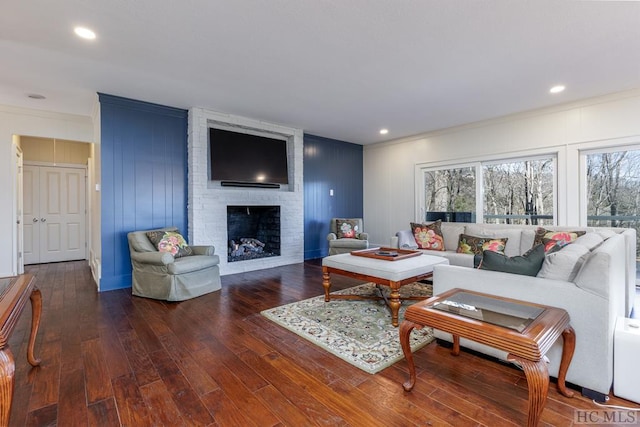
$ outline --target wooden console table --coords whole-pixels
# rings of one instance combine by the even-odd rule
[[[35,280],[32,275],[26,274],[10,278],[0,278],[0,426],[5,426],[9,424],[14,385],[15,364],[13,355],[8,346],[9,338],[25,306],[27,299],[31,299],[32,311],[31,329],[27,353],[28,362],[33,366],[39,366],[40,360],[34,357],[34,346],[41,316],[42,302],[41,293],[35,285]]]

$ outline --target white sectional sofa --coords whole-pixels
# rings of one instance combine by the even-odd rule
[[[627,316],[633,307],[636,278],[636,234],[635,229],[544,226],[545,229],[557,231],[581,231],[598,234],[601,238],[591,235],[584,239],[590,247],[568,280],[544,277],[535,277],[474,268],[474,255],[456,253],[460,234],[485,237],[508,238],[504,254],[510,257],[521,255],[532,247],[538,226],[527,226],[463,223],[442,223],[441,227],[446,251],[425,250],[425,253],[443,256],[449,259],[450,265],[437,266],[434,270],[433,289],[436,295],[453,288],[461,288],[563,308],[569,313],[572,325],[576,333],[576,349],[567,374],[567,381],[583,388],[583,392],[589,396],[608,395],[613,381],[613,335],[617,316]],[[417,247],[409,229],[397,233],[391,240],[391,246],[402,248]],[[557,377],[562,347],[561,342],[557,342],[548,353],[550,375]],[[460,340],[462,346],[506,360],[506,353],[466,340]],[[451,341],[451,336],[436,330],[436,337]]]

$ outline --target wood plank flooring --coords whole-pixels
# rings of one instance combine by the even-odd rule
[[[35,275],[43,296],[43,317],[36,345],[36,355],[42,358],[41,367],[31,368],[26,359],[31,312],[26,308],[9,342],[16,361],[15,390],[10,423],[15,426],[317,426],[479,426],[517,426],[526,424],[527,388],[523,373],[510,366],[464,352],[458,357],[451,356],[448,350],[434,343],[415,353],[418,379],[414,392],[404,393],[401,384],[406,378],[406,363],[402,361],[376,375],[367,374],[259,315],[261,310],[323,294],[321,269],[317,261],[223,277],[223,290],[178,304],[132,297],[129,289],[97,293],[85,261],[28,266],[26,271]],[[543,425],[573,426],[575,410],[599,410],[590,400],[582,397],[562,398],[552,382],[542,419]],[[337,275],[331,289],[340,289],[360,283]],[[609,403],[639,408],[639,405],[613,397]]]

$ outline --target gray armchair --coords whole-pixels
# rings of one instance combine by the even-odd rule
[[[177,227],[168,227],[163,229],[130,232],[127,237],[129,246],[132,266],[132,291],[133,295],[168,301],[180,301],[200,296],[221,289],[221,284],[219,270],[219,256],[214,254],[215,248],[211,246],[188,246],[192,251],[191,255],[175,258],[171,253],[158,251],[146,235],[147,231],[162,231],[177,232]]]
[[[368,234],[363,231],[363,222],[362,218],[332,218],[330,225],[330,233],[326,236],[329,243],[329,255],[333,255],[350,252],[354,250],[364,249],[368,249]],[[343,234],[352,235],[352,237],[343,237]]]

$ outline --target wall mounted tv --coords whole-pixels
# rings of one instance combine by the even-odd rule
[[[212,181],[220,181],[222,186],[277,188],[288,183],[287,140],[271,137],[238,132],[216,128],[209,128],[210,177]]]

